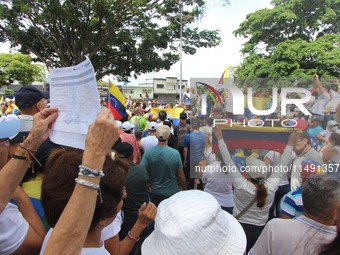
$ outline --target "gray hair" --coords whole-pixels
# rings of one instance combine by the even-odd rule
[[[330,216],[330,210],[335,208],[339,206],[340,202],[340,180],[339,176],[333,175],[311,175],[306,181],[303,186],[302,194],[302,198],[305,211],[309,213],[310,215],[320,219],[324,219],[328,220]]]

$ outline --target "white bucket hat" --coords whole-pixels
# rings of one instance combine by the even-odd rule
[[[159,206],[155,221],[155,229],[145,241],[142,246],[142,255],[204,255],[208,254],[221,255],[240,255],[244,254],[246,246],[246,236],[239,222],[230,214],[222,210],[216,199],[211,195],[205,192],[197,190],[191,190],[177,193],[168,199],[161,202]]]

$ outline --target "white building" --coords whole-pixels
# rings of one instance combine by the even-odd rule
[[[146,82],[140,84],[136,86],[125,86],[121,89],[123,89],[123,93],[125,97],[131,96],[133,99],[138,98],[145,98],[147,93],[150,98],[154,98],[160,101],[164,100],[166,102],[174,102],[179,99],[180,87],[179,85],[180,81],[175,77],[167,77],[165,78],[159,78],[147,79]],[[182,80],[182,91],[184,91],[187,85],[187,80]]]

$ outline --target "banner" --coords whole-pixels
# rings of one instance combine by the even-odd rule
[[[228,149],[264,149],[277,151],[281,153],[283,152],[285,148],[292,130],[287,128],[267,127],[252,127],[240,125],[231,127],[228,125],[218,125],[222,130],[223,138],[227,145]],[[213,152],[218,152],[218,146],[217,141],[215,137],[213,137]]]

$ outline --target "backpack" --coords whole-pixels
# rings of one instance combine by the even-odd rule
[[[177,127],[177,132],[176,132],[178,140],[178,145],[179,147],[183,147],[183,143],[185,138],[185,135],[191,132],[190,127],[187,123],[185,126],[181,126],[180,123]]]

